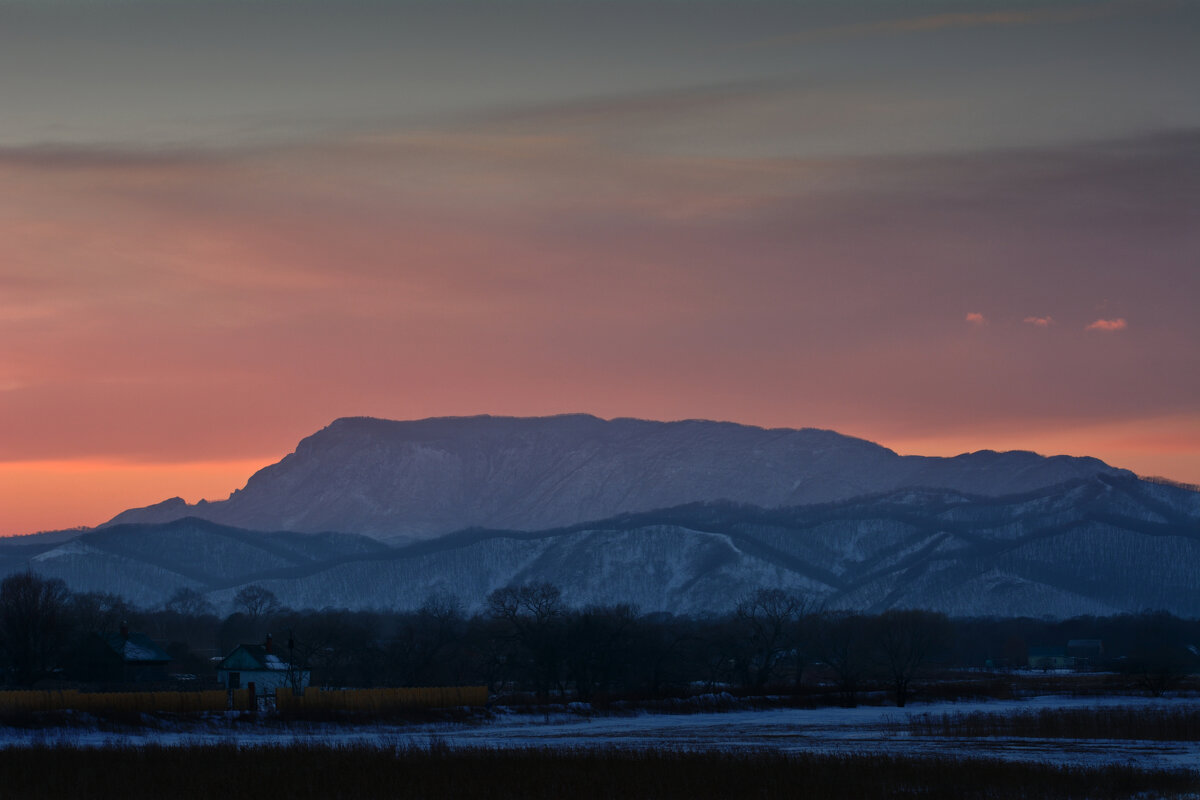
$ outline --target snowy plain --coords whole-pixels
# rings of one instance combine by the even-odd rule
[[[384,724],[281,723],[269,719],[253,722],[230,715],[183,722],[168,722],[161,727],[102,730],[83,727],[29,729],[0,727],[0,747],[11,748],[60,744],[81,747],[230,744],[246,747],[295,743],[390,748],[425,746],[508,748],[575,748],[614,747],[626,749],[663,748],[694,751],[751,749],[795,753],[869,753],[979,757],[1073,765],[1128,764],[1146,768],[1182,768],[1200,770],[1200,742],[1099,739],[1066,739],[924,736],[911,734],[904,723],[912,715],[1011,712],[1114,707],[1156,709],[1200,709],[1200,698],[1092,697],[1041,696],[1018,700],[918,703],[902,709],[886,706],[847,708],[752,710],[682,714],[593,715],[565,709],[539,715],[498,706],[489,718],[460,723]]]

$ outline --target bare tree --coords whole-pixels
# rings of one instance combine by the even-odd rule
[[[953,629],[945,614],[918,610],[889,610],[874,619],[870,627],[872,654],[893,689],[898,707],[904,707],[910,696],[912,680],[932,658],[947,647]]]
[[[745,671],[753,676],[751,682],[754,689],[761,689],[767,685],[779,660],[784,656],[798,648],[799,642],[799,622],[811,612],[812,603],[808,598],[779,589],[759,589],[738,603],[736,610],[736,617],[745,632],[750,651]]]
[[[541,583],[505,587],[494,591],[487,596],[489,612],[495,618],[505,619],[517,627],[526,627],[543,624],[562,617],[566,612],[566,607],[561,598],[561,590],[553,584],[545,582]]]
[[[499,588],[488,595],[487,603],[490,616],[503,624],[507,639],[517,647],[510,655],[514,657],[525,656],[538,693],[546,697],[559,680],[564,647],[563,630],[567,609],[561,598],[561,590],[548,582]]]
[[[821,660],[832,672],[841,695],[843,705],[850,707],[857,706],[857,694],[869,666],[867,621],[861,615],[843,612],[836,614],[828,614],[823,617],[817,629],[816,647]]]
[[[274,593],[257,584],[252,584],[244,587],[236,593],[233,599],[234,608],[243,612],[253,622],[275,615],[282,610],[282,606]]]
[[[379,685],[385,679],[384,652],[380,646],[381,620],[377,612],[342,609],[325,609],[303,614],[289,614],[275,619],[272,624],[289,635],[281,638],[280,646],[291,642],[285,657],[306,669],[311,669],[314,681],[325,685],[362,687]]]
[[[1137,633],[1127,658],[1120,662],[1120,670],[1134,677],[1139,685],[1153,696],[1160,696],[1174,687],[1194,666],[1195,654],[1188,649],[1179,629],[1179,620],[1166,613],[1167,612],[1144,612],[1136,617]]]
[[[701,641],[692,626],[664,612],[639,616],[635,621],[633,635],[634,639],[631,660],[632,680],[640,682],[640,686],[652,696],[658,696],[668,685],[687,682],[686,666],[689,652],[698,649]],[[633,688],[637,683],[632,683],[628,688]]]
[[[435,593],[430,595],[416,612],[405,616],[392,640],[389,656],[390,669],[396,681],[406,685],[443,685],[452,678],[457,665],[452,655],[466,631],[466,619],[461,602],[456,596],[448,593]]]
[[[67,615],[70,593],[62,580],[44,578],[31,572],[9,575],[0,585],[0,641],[16,682],[21,685],[30,685],[49,674],[55,666],[64,645],[67,632]]]
[[[215,609],[202,593],[189,587],[181,587],[163,604],[165,610],[184,616],[195,617],[215,614]]]
[[[79,633],[96,633],[118,630],[121,624],[135,614],[135,609],[127,603],[125,599],[115,594],[104,592],[83,592],[70,595],[69,602],[69,613]]]
[[[633,633],[638,615],[635,609],[627,604],[606,607],[594,606],[572,613],[569,618],[566,635],[566,661],[580,701],[591,701],[597,691],[605,691],[616,682],[618,673],[627,672],[633,649]]]

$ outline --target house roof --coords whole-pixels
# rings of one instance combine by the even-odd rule
[[[241,670],[284,671],[288,670],[288,664],[272,653],[268,653],[265,645],[255,644],[241,644],[218,665],[218,670]]]
[[[102,641],[126,663],[166,663],[171,661],[171,656],[154,643],[147,635],[140,633],[132,633],[127,636],[117,633],[104,633],[99,635]]]

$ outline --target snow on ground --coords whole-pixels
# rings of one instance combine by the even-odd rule
[[[1070,764],[1128,763],[1149,768],[1196,768],[1200,763],[1200,742],[1169,742],[1089,739],[963,738],[913,736],[896,724],[915,714],[998,712],[1097,707],[1200,708],[1200,698],[1091,697],[1078,698],[1051,696],[1007,701],[916,703],[905,709],[871,706],[854,708],[788,709],[680,715],[584,716],[560,712],[539,716],[499,708],[494,719],[480,722],[397,725],[362,725],[250,723],[221,717],[181,723],[164,730],[130,730],[118,733],[84,729],[17,729],[0,727],[0,747],[16,747],[62,743],[85,747],[233,743],[243,746],[299,742],[334,746],[361,745],[390,748],[437,743],[451,747],[552,748],[605,747],[704,750],[767,749],[786,752],[857,753],[862,752],[995,758]]]

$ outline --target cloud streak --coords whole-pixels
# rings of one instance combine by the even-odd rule
[[[1059,8],[953,12],[818,28],[798,33],[767,38],[750,43],[750,47],[770,47],[891,35],[915,34],[957,29],[1075,23],[1129,13],[1151,13],[1179,6],[1178,1],[1154,2],[1150,0],[1114,0],[1116,1]]]
[[[1200,241],[1181,206],[1195,137],[1156,137],[1075,150],[900,158],[726,158],[629,151],[547,125],[537,143],[502,124],[456,135],[392,135],[241,153],[223,159],[155,161],[1,159],[0,309],[37,309],[37,313],[1,313],[0,463],[274,459],[333,418],[355,413],[402,418],[451,414],[592,412],[607,416],[732,419],[755,424],[828,427],[883,441],[952,432],[983,437],[1007,430],[1030,436],[1070,424],[1100,424],[1141,414],[1192,413],[1200,385],[1192,343],[1200,334],[1189,300],[1200,292],[1193,265]],[[1126,316],[1152,311],[1165,324],[1104,346],[1079,331],[1105,297],[1121,297]],[[1028,308],[1053,307],[1064,335],[1026,338],[987,320],[1023,320]],[[1028,386],[1054,384],[1056,392],[1030,392]]]
[[[1123,318],[1114,318],[1112,319],[1097,319],[1086,326],[1086,330],[1091,331],[1113,332],[1127,329],[1127,321]]]

